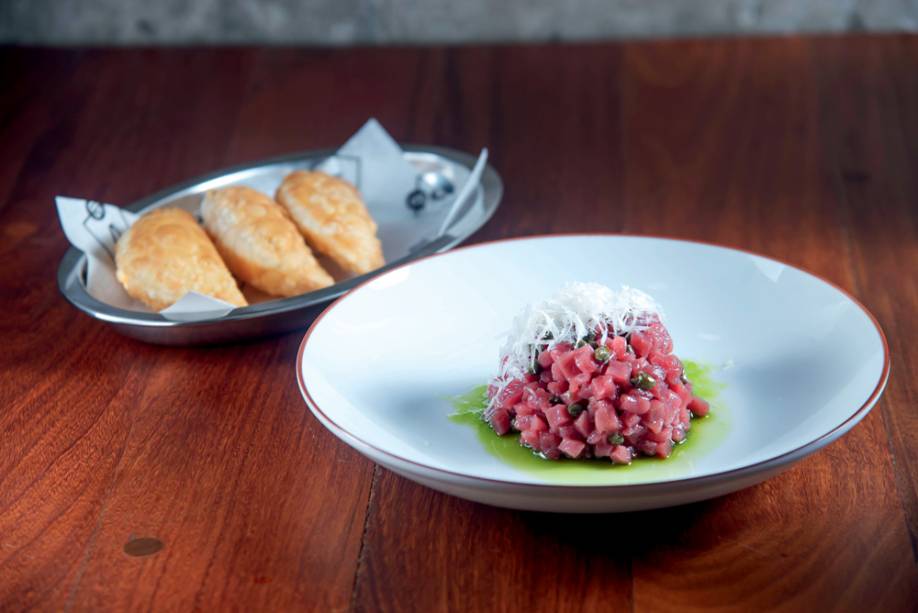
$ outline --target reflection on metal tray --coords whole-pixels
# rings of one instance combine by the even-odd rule
[[[278,333],[304,327],[332,300],[368,278],[411,260],[447,250],[466,239],[487,222],[497,209],[503,192],[501,179],[490,164],[484,169],[479,186],[444,234],[438,235],[430,229],[438,227],[475,162],[474,156],[446,148],[403,145],[405,159],[418,169],[418,191],[402,205],[410,212],[393,215],[384,211],[370,211],[379,226],[379,234],[387,260],[386,266],[365,275],[343,281],[324,289],[294,297],[277,299],[236,309],[223,318],[191,322],[170,321],[158,314],[117,308],[95,299],[85,289],[86,260],[83,253],[71,247],[65,255],[58,270],[58,287],[69,302],[85,313],[109,324],[123,334],[156,344],[187,345],[226,342]],[[332,154],[334,150],[319,150],[288,155],[219,171],[183,183],[136,202],[126,208],[140,213],[164,206],[178,206],[196,213],[203,193],[208,189],[244,184],[271,194],[286,174],[294,170],[311,168]]]

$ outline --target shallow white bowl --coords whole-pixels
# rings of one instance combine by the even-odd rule
[[[794,267],[747,252],[695,242],[620,235],[566,235],[507,240],[477,245],[410,263],[366,282],[330,306],[314,323],[303,339],[296,366],[302,396],[317,419],[339,438],[374,461],[410,479],[446,493],[489,504],[521,509],[572,512],[624,511],[676,505],[721,495],[763,481],[847,432],[873,407],[885,386],[889,368],[888,346],[876,319],[860,304],[836,287]],[[472,427],[451,421],[452,398],[488,381],[497,368],[502,334],[524,304],[539,300],[571,281],[594,281],[614,287],[627,285],[648,291],[663,306],[677,356],[714,367],[713,377],[724,387],[713,403],[712,422],[719,434],[702,436],[706,422],[691,431],[700,446],[663,461],[642,460],[629,467],[568,461],[561,470],[510,463],[488,451],[488,440]]]

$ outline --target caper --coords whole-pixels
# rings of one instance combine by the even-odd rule
[[[612,354],[608,348],[604,346],[600,346],[594,350],[594,358],[598,361],[603,363],[608,361],[611,357]]]
[[[654,388],[656,381],[654,377],[644,372],[641,372],[631,379],[631,384],[635,387],[648,391]]]
[[[608,436],[608,442],[613,445],[620,445],[624,443],[624,437],[619,433],[614,433]]]
[[[570,415],[575,418],[581,414],[585,409],[583,405],[579,403],[573,403],[568,406],[567,410]]]
[[[552,405],[562,404],[562,401],[561,397],[556,395],[552,395],[549,399],[549,403]]]

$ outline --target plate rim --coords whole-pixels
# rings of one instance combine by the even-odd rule
[[[602,490],[644,490],[672,484],[687,485],[700,484],[751,474],[790,463],[818,450],[853,428],[877,403],[887,384],[891,366],[889,344],[881,325],[872,312],[859,300],[848,291],[831,281],[806,269],[748,249],[728,246],[705,240],[645,234],[605,232],[569,232],[540,234],[510,237],[466,245],[444,252],[432,254],[398,265],[373,278],[363,280],[348,292],[331,302],[314,320],[300,342],[295,362],[297,384],[305,403],[319,423],[353,448],[347,439],[355,441],[391,461],[406,464],[416,470],[427,471],[454,478],[492,485],[554,489]],[[866,315],[880,338],[883,350],[883,367],[874,388],[864,403],[843,421],[829,431],[810,441],[774,457],[748,465],[700,476],[627,484],[534,483],[505,479],[496,479],[432,466],[403,457],[367,442],[338,424],[321,409],[310,394],[303,378],[302,369],[304,351],[310,337],[327,314],[342,302],[364,286],[381,277],[432,258],[443,257],[463,251],[488,247],[505,243],[551,238],[628,238],[649,239],[701,245],[757,257],[786,266],[822,282],[841,293]],[[378,460],[368,458],[379,464]]]

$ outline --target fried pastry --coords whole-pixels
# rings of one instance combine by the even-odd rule
[[[269,197],[251,188],[236,186],[206,192],[201,208],[205,227],[230,270],[239,279],[266,293],[278,296],[294,296],[331,285],[335,280],[321,267],[284,209]]]
[[[157,311],[172,305],[190,290],[222,300],[237,306],[245,306],[247,303],[213,243],[191,214],[184,210],[175,208],[161,208],[141,216],[119,239],[115,248],[116,277],[129,295]]]
[[[355,187],[346,181],[321,172],[295,171],[287,176],[277,190],[275,198],[289,213],[309,245],[317,252],[326,256],[347,274],[364,274],[385,264],[380,242],[376,236],[377,227]]]

